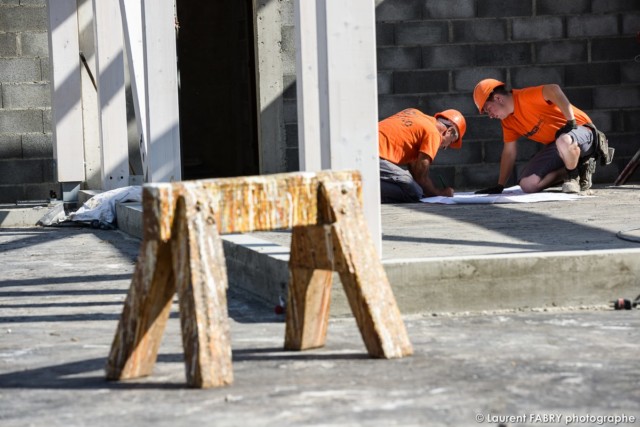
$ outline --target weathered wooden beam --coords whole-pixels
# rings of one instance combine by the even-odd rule
[[[143,241],[131,285],[127,296],[106,365],[106,378],[112,380],[121,380],[150,375],[157,358],[158,351],[169,314],[175,290],[175,285],[171,260],[171,249],[169,244],[157,240]]]
[[[233,383],[232,359],[226,295],[227,285],[227,276],[223,249],[212,214],[203,208],[198,197],[186,192],[178,200],[174,227],[171,244],[178,295],[187,381],[191,387],[205,388],[222,386]]]
[[[361,206],[354,188],[350,188],[342,183],[325,181],[320,188],[321,198],[325,199],[329,217],[335,219],[332,229],[333,233],[333,243],[336,248],[335,254],[340,256],[346,267],[339,272],[350,306],[359,328],[369,354],[374,357],[385,358],[397,358],[411,355],[413,350],[386,274],[378,256],[363,216]]]
[[[153,369],[176,289],[173,273],[171,245],[166,237],[167,231],[171,226],[173,217],[165,215],[169,205],[173,205],[173,193],[170,184],[147,189],[143,194],[143,241],[132,280],[106,366],[106,378],[113,380],[129,379],[149,375]]]

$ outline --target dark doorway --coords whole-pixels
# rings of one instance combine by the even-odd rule
[[[183,179],[193,179],[252,175],[259,174],[258,142],[257,133],[252,0],[222,1],[205,2],[194,0],[177,0],[177,12],[179,25],[177,47],[180,78],[180,90],[179,95],[182,173]]]

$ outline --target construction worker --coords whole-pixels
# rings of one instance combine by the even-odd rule
[[[503,82],[493,79],[484,79],[477,84],[473,93],[474,102],[481,114],[487,114],[491,119],[501,119],[504,143],[500,164],[500,171],[497,185],[475,192],[493,194],[501,193],[514,167],[517,151],[517,138],[524,137],[546,145],[524,166],[518,183],[523,191],[529,193],[539,192],[564,179],[562,191],[568,193],[576,193],[589,189],[592,184],[592,175],[595,171],[597,156],[602,155],[602,164],[609,164],[613,155],[613,148],[609,152],[605,135],[596,129],[588,115],[571,104],[559,86],[555,84],[551,84],[508,91]]]
[[[440,149],[454,148],[460,149],[466,129],[466,121],[459,111],[451,109],[429,116],[414,108],[408,108],[379,122],[379,143],[381,198],[382,203],[397,203],[418,202],[421,198],[436,195],[452,197],[455,191],[451,187],[437,188],[429,177],[429,169]]]

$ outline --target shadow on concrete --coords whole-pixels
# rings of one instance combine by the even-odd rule
[[[103,375],[95,375],[94,372],[103,372],[107,358],[88,359],[8,373],[0,374],[0,389],[173,389],[188,388],[186,382],[167,382],[159,380],[160,376],[154,378],[153,374],[147,377],[121,381],[107,381]],[[233,350],[232,355],[233,362],[251,361],[289,361],[302,360],[306,361],[321,360],[356,360],[371,359],[366,352],[358,353],[333,353],[325,352],[321,354],[304,352],[285,351],[280,347],[265,348]],[[158,354],[157,363],[171,363],[184,364],[184,358],[182,353]]]
[[[171,389],[186,388],[186,383],[180,383],[141,381],[140,379],[128,381],[107,381],[103,375],[79,376],[88,373],[92,373],[96,371],[103,371],[107,358],[94,358],[56,365],[52,365],[4,374],[0,374],[0,389]]]
[[[15,279],[5,280],[0,283],[0,287],[16,287],[33,286],[59,284],[85,284],[93,282],[104,282],[116,280],[123,280],[131,278],[131,274],[128,273],[124,274],[91,275],[75,276],[53,277],[45,277],[34,279]]]

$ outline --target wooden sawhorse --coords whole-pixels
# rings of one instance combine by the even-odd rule
[[[204,388],[222,386],[233,382],[232,358],[226,296],[227,274],[220,234],[293,228],[289,266],[290,270],[284,347],[293,351],[324,346],[328,322],[332,271],[338,272],[369,355],[379,358],[397,358],[412,355],[412,347],[385,272],[374,247],[362,214],[360,174],[355,171],[296,173],[144,185],[143,191],[143,239],[139,256],[105,369],[107,380],[121,380],[150,375],[156,361],[159,347],[169,314],[174,294],[178,295],[187,382],[189,386]]]

